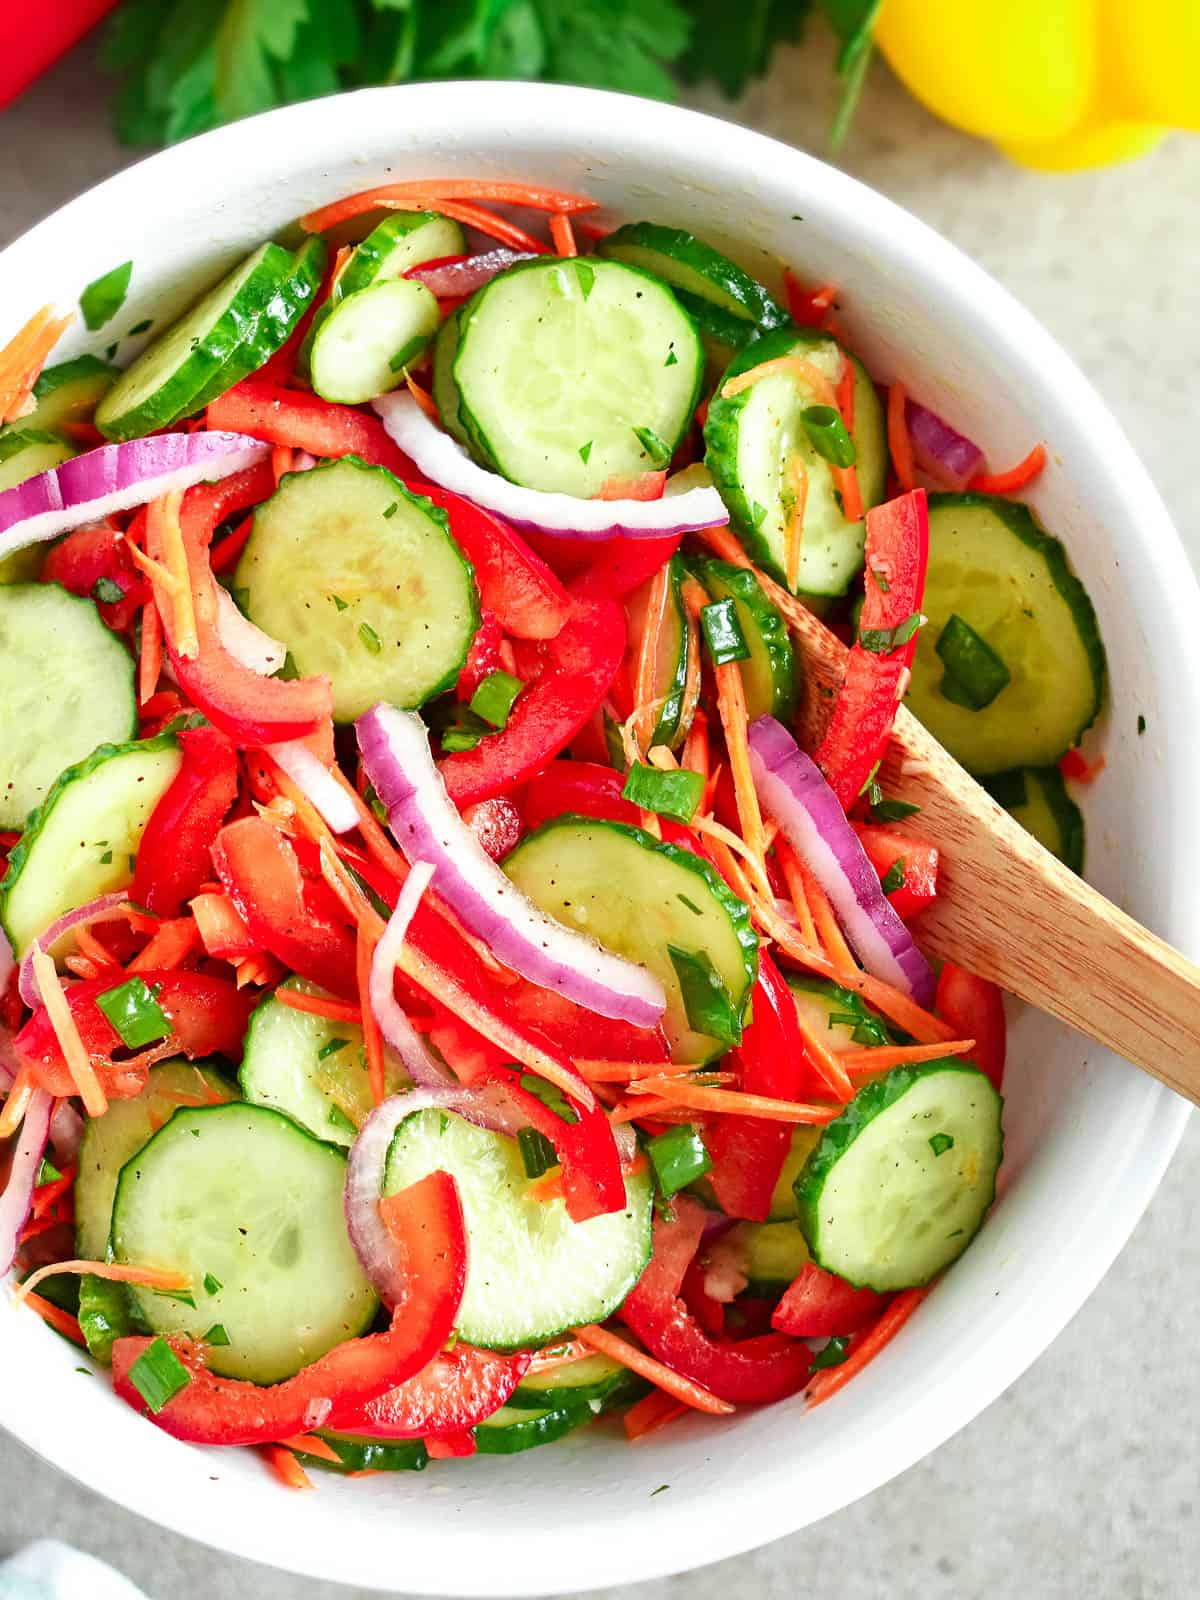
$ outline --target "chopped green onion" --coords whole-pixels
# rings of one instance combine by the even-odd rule
[[[740,1045],[742,1037],[742,1019],[723,980],[705,951],[689,952],[668,944],[668,953],[675,971],[689,1025],[695,1031],[712,1036],[728,1046]]]
[[[133,264],[131,259],[90,283],[81,293],[79,303],[88,331],[95,331],[104,325],[117,313],[124,302],[132,274]]]
[[[201,1336],[201,1342],[216,1347],[229,1346],[231,1342],[224,1326],[219,1323],[213,1325],[206,1333]]]
[[[704,779],[701,774],[685,769],[662,770],[646,765],[636,764],[629,770],[621,797],[646,810],[668,816],[686,823],[691,821],[701,800],[704,788]]]
[[[701,609],[700,620],[706,643],[713,663],[718,666],[737,661],[748,659],[750,654],[736,610],[736,604],[732,597],[706,605]]]
[[[625,772],[627,764],[621,733],[621,726],[611,714],[605,709],[602,714],[605,746],[610,765],[619,773]]]
[[[828,1340],[821,1350],[813,1356],[809,1371],[816,1371],[842,1364],[849,1353],[849,1339],[845,1336],[834,1336]]]
[[[866,629],[860,631],[858,642],[863,649],[874,654],[888,654],[910,642],[924,621],[922,613],[914,612],[895,628],[887,629]]]
[[[576,260],[575,270],[585,302],[593,289],[595,275],[593,267],[588,262]]]
[[[349,603],[338,595],[334,594],[329,597],[332,599],[336,609],[339,613],[348,608]]]
[[[922,809],[919,805],[896,799],[871,799],[870,808],[872,821],[878,823],[897,821],[916,814]]]
[[[581,460],[585,465],[588,461],[593,447],[593,441],[589,440],[583,445],[579,447],[578,453]]]
[[[165,1339],[159,1337],[154,1340],[129,1368],[129,1379],[152,1412],[158,1414],[172,1398],[191,1383],[191,1374]]]
[[[1024,770],[1019,768],[987,776],[981,780],[985,788],[999,806],[1007,810],[1013,810],[1026,804],[1028,797],[1027,785]]]
[[[390,519],[396,513],[399,508],[399,502],[393,501],[383,511],[382,516],[386,519]]]
[[[109,849],[102,854],[99,859],[100,864],[111,864],[113,857],[113,853],[111,849]]]
[[[885,894],[891,894],[905,885],[905,866],[903,857],[897,857],[888,869],[881,881],[881,886]]]
[[[866,1047],[881,1046],[886,1045],[890,1042],[885,1028],[878,1018],[866,1012],[848,1009],[843,1011],[829,1013],[828,1024],[830,1029],[839,1024],[853,1029],[851,1037],[853,1042]]]
[[[676,897],[689,911],[698,916],[702,916],[703,912],[697,904],[684,894],[678,893]]]
[[[91,597],[99,603],[112,604],[117,603],[125,598],[125,590],[113,580],[103,575],[96,579],[91,592]]]
[[[330,1126],[352,1138],[356,1137],[359,1130],[349,1117],[336,1106],[331,1106],[328,1119]]]
[[[664,1197],[669,1198],[711,1170],[713,1163],[696,1124],[675,1125],[647,1142],[646,1151],[660,1192]]]
[[[671,460],[672,452],[669,446],[649,427],[636,427],[632,430],[655,469],[661,469],[667,466]]]
[[[40,1165],[35,1181],[35,1188],[59,1180],[63,1175],[48,1158],[43,1158]]]
[[[135,976],[96,997],[95,1003],[119,1035],[124,1045],[131,1049],[140,1049],[166,1037],[171,1031],[171,1025],[154,995],[141,976]]]
[[[205,1272],[202,1282],[206,1294],[213,1295],[219,1292],[223,1287],[222,1282],[209,1272]]]
[[[527,1178],[536,1179],[559,1164],[558,1156],[551,1141],[537,1129],[526,1127],[518,1130],[517,1139]]]
[[[379,635],[367,622],[362,622],[359,628],[359,636],[366,648],[373,654],[379,654],[382,650],[382,641]]]
[[[884,575],[873,567],[869,567],[868,569],[873,580],[878,589],[885,594],[890,592],[890,583]]]
[[[935,648],[945,665],[946,671],[940,687],[943,695],[954,703],[976,711],[985,709],[1011,681],[1011,674],[1005,662],[975,630],[957,614],[952,614],[939,636]]]
[[[838,411],[832,407],[824,405],[810,405],[800,414],[810,441],[819,455],[837,467],[846,468],[854,465],[856,460],[855,447]]]
[[[193,1294],[188,1290],[154,1289],[153,1293],[160,1297],[176,1301],[190,1308],[195,1310],[195,1300]]]
[[[930,1137],[929,1143],[935,1157],[939,1157],[954,1147],[954,1137],[944,1133],[937,1133]]]
[[[153,323],[153,319],[144,319],[133,326],[129,329],[127,337],[136,337],[150,330]]]
[[[326,1059],[330,1055],[344,1049],[350,1041],[341,1037],[333,1037],[318,1049],[317,1054],[318,1061]]]
[[[496,729],[503,728],[506,724],[513,705],[524,686],[521,679],[501,670],[490,672],[480,683],[469,703],[469,710]]]
[[[569,1125],[579,1121],[577,1114],[567,1101],[563,1093],[558,1087],[535,1074],[522,1073],[519,1078],[519,1086],[549,1109],[553,1114]]]

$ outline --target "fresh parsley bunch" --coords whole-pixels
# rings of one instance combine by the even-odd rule
[[[813,0],[405,0],[124,0],[109,25],[101,62],[122,78],[115,109],[116,131],[124,143],[144,145],[169,143],[268,108],[360,86],[453,78],[544,79],[611,89],[658,98],[673,98],[678,80],[713,78],[730,97],[740,94],[749,80],[765,71],[776,43],[796,39]],[[856,63],[866,55],[877,0],[820,0],[844,43],[841,67],[857,35]]]

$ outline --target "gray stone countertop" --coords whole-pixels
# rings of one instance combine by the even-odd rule
[[[1200,1414],[1200,1369],[1193,1358],[1200,1311],[1200,1246],[1193,1201],[1200,1181],[1200,1136],[1194,1123],[1149,1212],[1106,1280],[1056,1343],[1008,1393],[939,1452],[872,1496],[811,1529],[733,1562],[606,1596],[610,1600],[784,1600],[799,1591],[844,1600],[1077,1600],[1184,1600],[1200,1588],[1196,1421]],[[1156,478],[1194,558],[1200,562],[1200,523],[1193,481],[1200,342],[1200,296],[1196,293],[1200,140],[1172,139],[1142,164],[1067,177],[1031,175],[931,119],[877,66],[841,162],[965,248],[1033,310],[1079,361],[1123,423]],[[51,1531],[111,1561],[157,1600],[184,1594],[214,1600],[346,1600],[348,1589],[294,1578],[209,1552],[115,1508],[0,1436],[0,1553]],[[86,43],[0,118],[0,247],[58,205],[131,160],[108,133],[106,84]],[[731,109],[714,94],[692,95],[691,102],[820,153],[831,103],[825,41],[814,37],[806,47],[782,51],[771,76]]]

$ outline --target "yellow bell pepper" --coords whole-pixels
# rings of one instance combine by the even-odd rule
[[[884,0],[874,31],[875,41],[908,89],[938,116],[1001,147],[1015,161],[1043,170],[1069,170],[1133,158],[1151,149],[1170,128],[1200,129],[1200,0]]]

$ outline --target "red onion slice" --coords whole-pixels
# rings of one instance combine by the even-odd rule
[[[0,493],[0,559],[32,543],[47,540],[84,524],[141,505],[174,489],[185,489],[203,481],[214,481],[238,472],[260,460],[271,449],[267,443],[231,432],[177,432],[101,446]]]
[[[867,970],[927,1006],[932,1003],[935,985],[931,969],[881,888],[880,880],[834,794],[813,761],[776,719],[768,715],[758,718],[749,728],[749,747],[753,777],[760,801],[828,894],[849,941]]]
[[[404,275],[422,283],[439,299],[465,297],[487,284],[502,271],[517,263],[539,258],[530,252],[515,252],[503,246],[474,255],[444,258],[411,268]]]
[[[312,804],[332,831],[338,835],[347,832],[358,825],[358,812],[351,798],[336,780],[331,772],[302,740],[292,740],[267,747],[268,752]]]
[[[438,892],[470,931],[483,941],[499,961],[541,987],[559,992],[591,1011],[647,1028],[659,1021],[667,1003],[662,985],[648,970],[609,951],[590,938],[547,916],[521,893],[484,851],[448,796],[430,750],[427,729],[417,716],[380,703],[356,722],[360,752],[371,783],[387,809],[391,830],[410,861],[429,861],[436,868]]]
[[[30,1008],[37,1008],[43,1002],[33,966],[33,955],[39,947],[49,952],[64,935],[75,927],[87,924],[116,920],[122,908],[128,904],[128,893],[114,892],[99,897],[62,915],[39,934],[21,960],[18,978],[18,992],[23,1003]]]
[[[974,474],[987,469],[984,454],[974,442],[960,433],[938,415],[912,399],[906,399],[906,424],[916,463],[923,471],[954,492],[961,492]]]
[[[391,438],[413,461],[424,478],[500,516],[517,527],[580,540],[598,540],[615,536],[658,537],[727,524],[729,515],[716,488],[699,487],[651,501],[585,499],[521,487],[476,464],[453,437],[438,427],[405,391],[379,396],[373,404]]]
[[[18,1251],[20,1234],[29,1216],[37,1176],[47,1145],[54,1100],[48,1092],[36,1089],[32,1094],[19,1132],[6,1186],[0,1197],[0,1275],[7,1273],[13,1265]]]
[[[385,1040],[403,1062],[408,1073],[418,1085],[431,1090],[458,1089],[458,1083],[450,1072],[433,1058],[426,1044],[395,997],[395,975],[401,952],[412,918],[435,871],[427,861],[415,863],[403,886],[385,930],[374,950],[369,980],[368,999]]]

